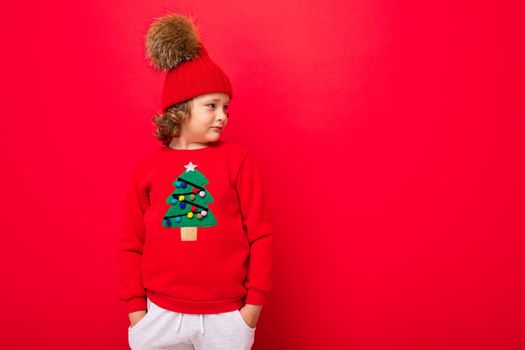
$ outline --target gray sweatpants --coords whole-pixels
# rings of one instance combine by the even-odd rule
[[[128,328],[128,336],[129,344],[132,350],[249,350],[254,342],[255,330],[245,322],[239,310],[212,314],[191,314],[174,312],[160,307],[147,298],[148,313],[133,326]]]

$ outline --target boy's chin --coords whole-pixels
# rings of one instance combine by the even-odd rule
[[[207,137],[208,141],[209,142],[218,141],[216,140],[220,139],[221,135],[220,133],[212,133],[214,134],[210,135]]]

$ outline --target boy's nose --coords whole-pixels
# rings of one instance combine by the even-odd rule
[[[226,113],[223,112],[219,114],[218,119],[219,120],[222,122],[223,121],[226,119]]]

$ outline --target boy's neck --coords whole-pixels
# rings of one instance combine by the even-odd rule
[[[181,150],[191,150],[204,148],[208,147],[208,143],[188,142],[180,138],[173,138],[170,144],[169,145],[170,148]]]

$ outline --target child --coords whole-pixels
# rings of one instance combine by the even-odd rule
[[[132,350],[182,349],[210,350],[214,349],[247,350],[253,345],[257,319],[271,289],[273,231],[267,215],[261,175],[253,156],[238,143],[219,141],[220,135],[228,123],[227,107],[232,96],[232,89],[228,77],[211,59],[199,40],[192,19],[175,13],[157,19],[149,28],[146,39],[147,56],[158,70],[168,70],[164,83],[161,114],[152,118],[157,126],[156,136],[164,145],[135,163],[126,195],[123,230],[119,240],[120,283],[119,298],[125,302],[131,323],[127,333]]]

